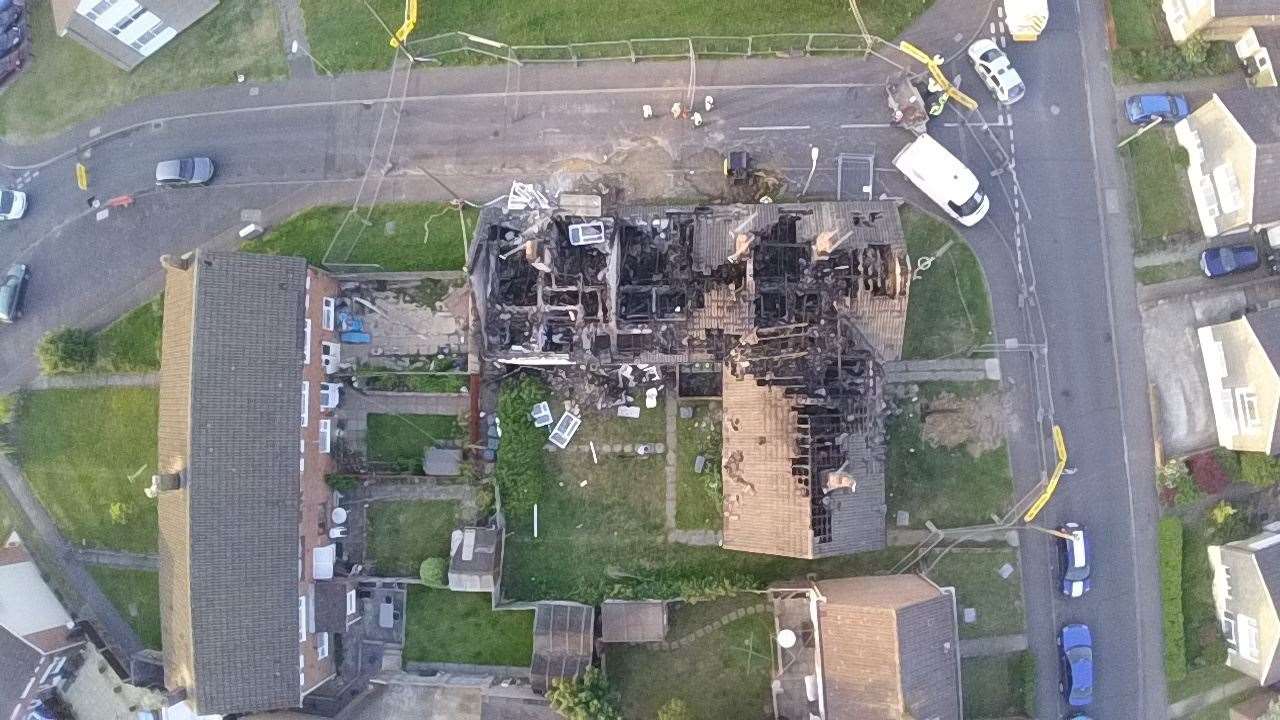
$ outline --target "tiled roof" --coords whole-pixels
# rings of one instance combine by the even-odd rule
[[[9,718],[12,711],[22,697],[25,689],[41,659],[41,654],[29,645],[0,626],[0,717]]]
[[[185,688],[201,713],[236,713],[292,707],[299,703],[297,581],[302,323],[307,264],[301,258],[197,251],[186,269],[168,269],[161,377],[159,466],[163,472],[182,472],[183,488],[162,492],[159,504],[162,610],[167,684]]]
[[[1280,15],[1280,9],[1275,0],[1214,0],[1214,17],[1233,17],[1272,16]]]
[[[594,655],[594,607],[571,602],[540,602],[535,605],[534,639],[530,676],[531,685],[536,692],[546,692],[555,680],[576,678],[590,666]]]
[[[663,601],[641,601],[607,600],[601,606],[602,643],[636,643],[659,642],[665,639],[667,627],[667,604]]]
[[[1256,225],[1280,219],[1280,88],[1250,88],[1228,90],[1218,93],[1219,99],[1257,146],[1254,172],[1252,222]]]

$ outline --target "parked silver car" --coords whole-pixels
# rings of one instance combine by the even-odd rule
[[[159,162],[156,167],[155,180],[157,186],[166,187],[176,187],[199,186],[207,185],[213,178],[215,169],[212,160],[206,157],[187,158],[170,160]]]

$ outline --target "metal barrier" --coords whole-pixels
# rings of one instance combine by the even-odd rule
[[[682,59],[692,57],[737,57],[867,53],[871,51],[870,44],[879,39],[858,34],[830,33],[792,33],[745,36],[702,36],[667,38],[646,38],[547,45],[512,45],[467,33],[454,31],[406,43],[416,60],[438,61],[455,54],[473,54],[519,65],[541,63],[578,63],[603,60]]]

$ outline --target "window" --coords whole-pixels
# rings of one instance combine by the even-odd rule
[[[307,427],[308,423],[309,407],[309,381],[303,381],[301,385],[301,427]]]
[[[1237,642],[1237,653],[1247,660],[1255,662],[1259,661],[1259,647],[1258,628],[1256,619],[1246,615],[1238,614],[1235,619],[1235,631]]]
[[[147,12],[146,9],[139,6],[132,12],[115,22],[108,30],[111,34],[119,37],[123,33],[136,21],[143,17]]]
[[[340,344],[327,341],[321,341],[321,353],[322,365],[326,373],[329,374],[336,372],[341,361]]]
[[[1261,427],[1261,420],[1258,413],[1256,393],[1248,388],[1236,388],[1235,393],[1235,408],[1239,425],[1253,430]]]
[[[87,8],[83,1],[77,9],[79,13],[92,20],[96,20],[115,4],[116,0],[101,0],[97,2],[90,1]]]
[[[1223,214],[1233,213],[1241,208],[1241,194],[1237,178],[1232,167],[1225,163],[1214,168],[1212,172],[1212,180],[1218,199],[1218,203]]]
[[[299,625],[299,642],[305,642],[307,631],[307,600],[306,596],[299,596],[298,601]],[[302,658],[300,654],[300,668],[302,665]]]
[[[49,683],[51,678],[56,681],[58,674],[64,666],[66,660],[66,656],[59,656],[48,666],[42,676],[40,683],[43,686]]]
[[[334,330],[335,324],[335,312],[336,302],[334,298],[326,297],[323,302],[322,325],[323,329],[330,331]]]
[[[319,446],[322,453],[328,454],[331,450],[331,420],[322,418],[319,422]]]
[[[144,57],[148,57],[170,40],[176,36],[177,32],[174,28],[161,25],[157,27],[153,33],[147,33],[143,36],[150,35],[151,39],[139,43],[133,47]],[[139,37],[139,42],[143,39]]]
[[[326,410],[333,409],[338,405],[340,398],[340,385],[335,383],[327,383],[321,383],[321,409]]]
[[[352,589],[346,593],[346,614],[349,616],[356,614],[356,590]]]
[[[304,322],[304,365],[310,365],[311,347],[311,319],[307,318]]]
[[[1217,197],[1212,180],[1209,176],[1201,175],[1195,188],[1195,194],[1199,202],[1204,208],[1206,215],[1212,217],[1216,217],[1222,214],[1221,210],[1219,209]]]
[[[317,657],[322,660],[328,657],[329,653],[329,633],[327,632],[317,633],[316,640],[316,645]]]

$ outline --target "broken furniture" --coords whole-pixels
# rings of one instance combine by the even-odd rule
[[[548,402],[545,401],[535,404],[530,413],[534,423],[535,427],[541,428],[551,425],[554,419]]]
[[[729,153],[724,160],[723,168],[725,176],[729,178],[731,185],[746,185],[752,180],[752,160],[748,152],[744,150],[734,150]]]
[[[580,417],[566,410],[561,416],[551,434],[549,439],[551,443],[557,447],[562,449],[566,448],[573,436],[581,425],[582,421]]]

